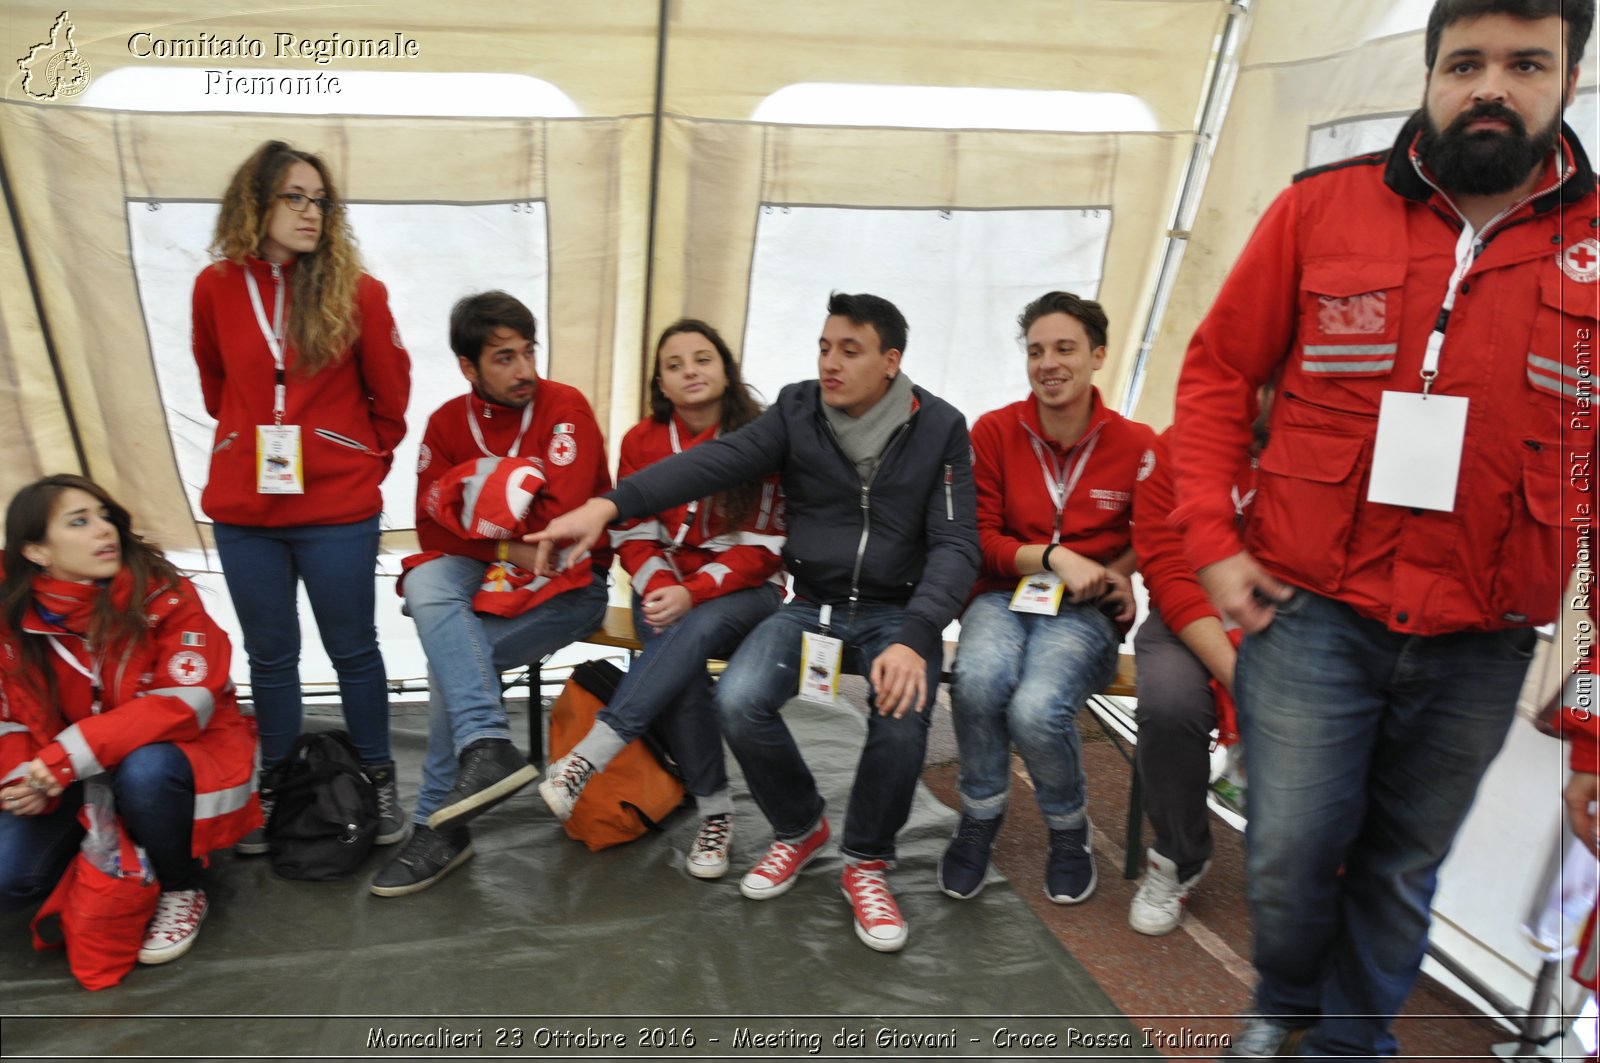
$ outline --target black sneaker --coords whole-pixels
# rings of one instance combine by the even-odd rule
[[[390,845],[404,840],[408,834],[410,825],[399,802],[393,760],[379,764],[363,766],[363,770],[376,789],[378,808],[378,832],[375,838],[375,845]]]
[[[990,819],[979,819],[963,814],[954,837],[944,853],[938,868],[938,880],[941,891],[955,899],[971,899],[983,889],[993,844],[1003,821],[1003,814]]]
[[[1092,826],[1087,817],[1080,827],[1062,830],[1050,830],[1049,854],[1046,867],[1046,891],[1051,901],[1061,904],[1076,904],[1087,900],[1094,891],[1097,879],[1090,839]]]
[[[462,825],[506,799],[535,779],[539,774],[508,739],[480,739],[467,746],[461,753],[457,780],[442,806],[431,814],[427,825],[436,830],[452,824]]]
[[[441,831],[419,825],[414,828],[408,841],[391,861],[374,876],[369,890],[377,896],[401,896],[421,891],[431,886],[473,857],[474,849],[467,827],[457,826]]]

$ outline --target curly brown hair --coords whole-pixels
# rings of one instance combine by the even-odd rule
[[[292,272],[287,338],[295,354],[294,369],[307,378],[340,361],[360,330],[354,298],[363,269],[355,239],[343,212],[331,173],[319,157],[276,140],[263,143],[235,172],[224,194],[210,250],[214,258],[242,266],[248,256],[259,256],[267,219],[290,166],[302,161],[316,169],[323,183],[324,195],[333,205],[323,218],[322,234],[315,251],[299,256]]]

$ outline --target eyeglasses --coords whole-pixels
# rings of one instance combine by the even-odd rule
[[[321,214],[325,217],[336,213],[340,210],[339,204],[327,197],[311,197],[295,192],[277,194],[276,198],[283,200],[292,211],[299,213],[305,212],[310,205],[315,204]]]

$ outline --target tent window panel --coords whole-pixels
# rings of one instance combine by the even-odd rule
[[[1016,318],[1026,303],[1047,291],[1061,288],[1093,299],[1098,295],[1112,219],[1110,209],[918,210],[768,205],[762,207],[756,235],[743,354],[744,376],[770,403],[784,384],[816,377],[816,349],[830,291],[871,292],[895,302],[910,324],[903,366],[913,381],[960,407],[970,423],[980,414],[1023,397],[1028,391],[1023,352],[1017,339]]]
[[[528,305],[539,323],[539,373],[548,373],[548,222],[545,202],[466,204],[349,204],[349,216],[368,272],[386,284],[391,309],[411,358],[412,385],[406,437],[397,449],[393,469],[383,484],[383,528],[402,529],[413,527],[417,450],[429,416],[444,401],[468,388],[447,342],[450,307],[463,296],[494,288],[505,289]],[[194,277],[210,260],[206,250],[219,208],[214,203],[129,201],[128,210],[134,268],[169,434],[194,517],[205,520],[198,501],[208,473],[215,423],[204,410],[191,348],[191,296]]]

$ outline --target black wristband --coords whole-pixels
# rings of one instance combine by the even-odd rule
[[[1045,547],[1041,557],[1041,561],[1042,571],[1047,572],[1052,571],[1049,562],[1050,555],[1060,544],[1052,542]]]

